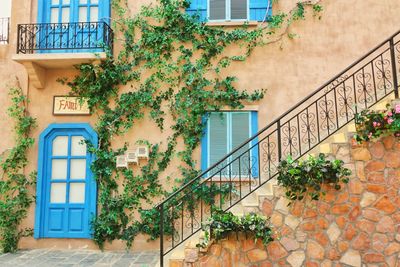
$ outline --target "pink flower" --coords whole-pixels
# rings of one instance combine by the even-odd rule
[[[387,115],[390,116],[394,115],[393,114],[390,110]]]
[[[399,137],[400,135],[400,133],[398,132],[394,134],[396,135],[394,136]]]
[[[373,124],[374,127],[377,127],[378,123],[374,121]]]
[[[400,104],[397,104],[395,107],[395,112],[396,114],[400,113]]]
[[[387,122],[389,123],[387,124],[392,124],[394,120],[391,118],[389,118]]]
[[[371,131],[368,135],[368,138],[371,138],[372,137],[372,133]]]

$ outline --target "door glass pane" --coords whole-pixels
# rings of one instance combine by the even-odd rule
[[[52,23],[56,23],[60,22],[58,20],[58,15],[59,9],[57,8],[51,8],[51,17],[50,22]]]
[[[66,183],[52,183],[51,185],[50,202],[53,203],[65,203],[66,201]]]
[[[52,162],[52,172],[51,179],[66,179],[67,177],[67,159],[53,159]]]
[[[91,0],[91,4],[97,4],[98,2],[98,0]]]
[[[72,159],[71,162],[70,175],[70,179],[85,179],[86,177],[86,159]]]
[[[210,20],[225,20],[226,18],[226,0],[210,0]]]
[[[247,1],[239,0],[231,0],[231,19],[247,19]]]
[[[70,13],[70,8],[68,7],[64,8],[62,8],[62,23],[67,23],[71,20],[69,19]]]
[[[63,5],[69,5],[70,4],[70,0],[63,0]]]
[[[71,139],[71,155],[74,156],[86,156],[86,143],[84,143],[84,139],[83,136],[72,136]]]
[[[79,7],[79,22],[87,22],[87,7],[85,6],[83,7]]]
[[[67,156],[68,154],[68,136],[57,136],[53,141],[52,152],[53,150],[53,156]]]
[[[87,4],[87,0],[80,0],[79,3],[82,4]]]
[[[69,202],[72,203],[85,203],[85,183],[71,183],[70,185]]]
[[[53,5],[59,5],[59,0],[52,0],[51,3]]]
[[[98,7],[90,7],[90,22],[97,22],[98,20]]]

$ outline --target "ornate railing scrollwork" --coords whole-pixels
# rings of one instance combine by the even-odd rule
[[[40,53],[44,53],[52,51],[67,52],[82,52],[86,51],[91,52],[98,52],[105,51],[106,48],[112,51],[113,43],[113,31],[107,23],[103,22],[75,22],[71,23],[50,23],[28,24],[18,24],[17,47],[17,53],[27,54],[31,54],[36,52]]]

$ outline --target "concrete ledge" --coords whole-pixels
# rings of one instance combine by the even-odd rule
[[[258,21],[218,21],[214,22],[206,22],[206,26],[225,27],[242,26],[246,25],[249,26],[256,26],[258,25]]]
[[[78,53],[46,53],[24,54],[16,54],[12,56],[13,60],[22,64],[26,62],[32,62],[43,68],[48,69],[62,69],[71,68],[75,65],[85,63],[89,63],[93,62],[97,60],[103,60],[106,58],[106,54],[104,52],[96,53],[82,53],[76,52]]]
[[[46,69],[70,69],[79,64],[100,62],[106,58],[106,54],[103,52],[100,53],[51,53],[21,54],[16,54],[12,56],[12,60],[13,60],[24,65],[33,84],[36,88],[41,89],[45,87]]]

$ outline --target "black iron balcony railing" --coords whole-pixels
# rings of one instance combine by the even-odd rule
[[[200,230],[202,225],[211,215],[214,207],[226,210],[230,209],[253,192],[277,176],[279,162],[290,154],[294,159],[299,159],[354,119],[355,114],[374,105],[387,96],[393,94],[398,97],[400,70],[400,31],[386,40],[282,115],[208,169],[176,191],[158,205],[160,221],[160,265],[163,266],[164,256]]]
[[[36,53],[67,52],[100,52],[108,49],[112,51],[113,45],[113,32],[110,26],[104,22],[76,22],[72,23],[50,23],[28,24],[18,24],[17,53],[28,54]]]
[[[8,44],[9,42],[9,30],[10,18],[0,18],[0,44]]]

